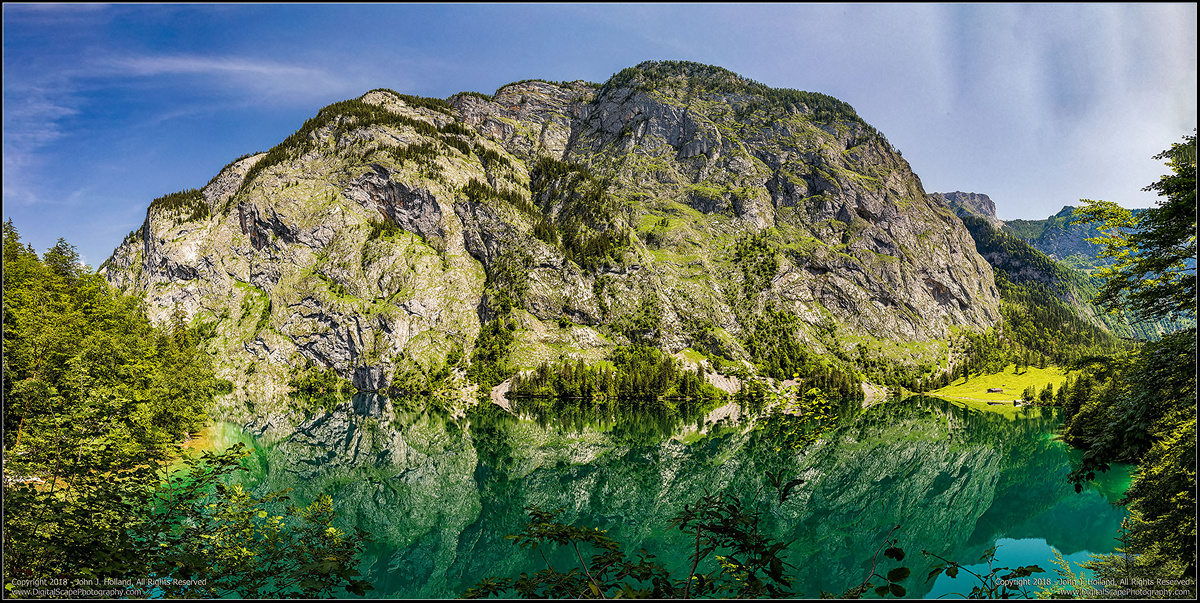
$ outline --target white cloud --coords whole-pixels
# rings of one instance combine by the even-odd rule
[[[64,137],[64,121],[76,118],[85,119],[98,108],[88,98],[98,92],[116,92],[119,97],[135,96],[138,90],[148,85],[168,87],[174,92],[201,91],[218,93],[202,96],[205,100],[159,107],[156,114],[144,116],[139,123],[143,126],[211,111],[223,105],[247,105],[308,103],[339,93],[354,95],[367,90],[361,84],[346,81],[320,68],[235,57],[206,57],[189,55],[141,56],[109,56],[98,56],[58,70],[16,69],[6,61],[4,100],[4,197],[6,202],[28,205],[45,202],[31,187],[33,176],[46,164],[40,151]]]
[[[161,78],[173,76],[198,76],[204,80],[195,82],[196,87],[206,87],[214,83],[230,92],[245,94],[249,93],[259,98],[285,101],[292,100],[305,100],[352,88],[352,84],[321,68],[236,57],[211,57],[187,55],[162,56],[122,56],[102,58],[93,65],[91,76],[113,78]]]

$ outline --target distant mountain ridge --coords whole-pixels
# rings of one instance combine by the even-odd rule
[[[1102,246],[1086,241],[1090,238],[1097,238],[1103,236],[1095,224],[1081,225],[1073,225],[1075,206],[1063,206],[1059,213],[1042,220],[1011,220],[1005,223],[1005,230],[1011,234],[1028,242],[1033,246],[1054,259],[1061,261],[1072,261],[1071,265],[1083,268],[1097,267],[1107,262],[1098,256]],[[1134,209],[1135,215],[1142,210]],[[1077,257],[1073,260],[1068,260],[1073,256]]]
[[[1073,308],[1076,313],[1091,324],[1124,338],[1156,340],[1164,334],[1182,327],[1172,323],[1143,323],[1122,312],[1108,313],[1090,302],[1099,289],[1102,283],[1093,273],[1101,267],[1111,265],[1112,261],[1099,255],[1102,247],[1086,239],[1104,237],[1095,224],[1073,224],[1075,206],[1065,206],[1054,215],[1042,220],[999,220],[996,216],[996,205],[986,194],[956,192],[931,194],[956,211],[975,238],[978,250],[997,271],[1004,272],[1006,280],[1016,284],[1034,282],[1046,287],[1057,299]],[[1136,216],[1145,210],[1135,209],[1131,212]],[[991,228],[985,230],[980,221]]]
[[[1072,267],[1088,270],[1106,264],[1107,260],[1099,257],[1100,246],[1085,240],[1102,236],[1096,225],[1071,225],[1075,207],[1068,205],[1055,214],[1045,219],[1037,220],[1014,219],[1005,221],[998,218],[996,204],[987,194],[956,191],[948,193],[931,193],[932,196],[942,201],[960,217],[973,216],[984,219],[992,228],[1003,231],[1026,242],[1052,259],[1065,262]],[[1136,209],[1132,212],[1136,215],[1142,210]]]
[[[997,273],[1004,273],[996,279],[1017,285],[1030,285],[1034,291],[1050,296],[1072,309],[1073,313],[1092,326],[1126,339],[1155,340],[1181,326],[1163,321],[1148,323],[1139,321],[1125,312],[1109,313],[1091,302],[1103,284],[1100,279],[1083,269],[1056,260],[1005,229],[997,230],[979,216],[963,216],[964,223],[976,241],[977,250],[987,259]],[[1070,257],[1078,263],[1089,261],[1077,255]]]

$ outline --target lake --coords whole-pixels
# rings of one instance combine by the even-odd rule
[[[923,582],[937,560],[920,554],[923,549],[971,567],[987,549],[997,545],[997,566],[1039,564],[1053,578],[1052,547],[1078,563],[1090,553],[1112,553],[1125,509],[1112,505],[1128,486],[1130,466],[1119,466],[1078,495],[1065,479],[1076,452],[1053,438],[1061,422],[1055,409],[1028,408],[1013,418],[967,409],[942,399],[917,397],[860,408],[857,403],[841,403],[832,427],[810,442],[804,431],[755,420],[734,406],[711,410],[612,412],[516,403],[519,418],[489,403],[455,419],[422,399],[394,400],[363,394],[294,424],[277,418],[214,425],[209,444],[217,448],[241,441],[255,448],[243,480],[258,493],[292,487],[295,502],[330,493],[342,517],[374,535],[360,570],[375,585],[374,598],[454,598],[485,576],[514,576],[546,567],[541,555],[503,538],[524,528],[527,506],[562,510],[560,521],[603,528],[631,554],[643,546],[678,575],[687,575],[689,539],[667,525],[680,509],[708,492],[739,496],[761,514],[761,527],[787,546],[794,589],[806,597],[842,592],[870,575],[871,560],[893,527],[912,574],[904,583],[909,599],[969,592],[974,583],[963,574]],[[781,504],[767,473],[805,480]],[[897,563],[879,556],[881,574]],[[551,557],[557,568],[568,570],[567,559]]]

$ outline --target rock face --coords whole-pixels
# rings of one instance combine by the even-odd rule
[[[949,193],[932,193],[934,197],[940,200],[956,212],[956,215],[973,215],[983,218],[997,230],[1001,229],[1005,223],[996,216],[996,204],[985,194],[956,191]]]
[[[379,90],[327,107],[272,151],[234,161],[197,195],[193,211],[149,209],[143,226],[101,267],[113,284],[146,296],[152,317],[163,321],[178,307],[189,317],[214,324],[221,376],[250,398],[279,390],[293,365],[331,367],[363,389],[381,389],[402,373],[431,371],[472,350],[484,324],[507,312],[517,322],[515,363],[525,366],[562,358],[600,359],[614,344],[649,343],[673,353],[690,346],[737,360],[747,357],[741,345],[767,307],[788,312],[801,319],[795,336],[817,352],[841,353],[864,341],[895,340],[933,347],[955,327],[983,330],[1001,319],[992,274],[961,222],[941,200],[927,194],[905,160],[847,105],[824,95],[768,88],[719,68],[689,63],[647,63],[623,71],[604,84],[525,82],[502,87],[495,95],[461,94],[443,102]]]

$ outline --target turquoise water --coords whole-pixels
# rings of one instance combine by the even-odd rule
[[[1060,422],[1052,409],[1031,409],[1015,420],[963,408],[941,399],[917,398],[880,404],[865,410],[846,404],[837,427],[805,445],[778,430],[761,429],[755,421],[696,411],[602,413],[565,407],[531,410],[520,419],[488,405],[455,419],[420,401],[359,396],[326,413],[267,430],[221,423],[211,437],[215,447],[241,440],[257,446],[246,481],[259,491],[293,488],[293,501],[330,493],[343,517],[374,535],[361,570],[375,585],[374,598],[454,598],[485,576],[512,576],[545,568],[545,560],[503,538],[522,529],[528,505],[562,509],[561,521],[605,529],[631,552],[644,546],[669,568],[687,572],[687,536],[667,529],[670,519],[685,505],[710,492],[739,496],[762,515],[762,526],[777,539],[791,543],[786,554],[797,591],[809,597],[842,592],[870,575],[871,559],[893,527],[912,574],[904,583],[910,599],[971,591],[963,577],[922,582],[937,560],[920,554],[923,549],[970,566],[990,547],[997,545],[997,565],[1040,565],[1053,575],[1051,546],[1078,563],[1090,553],[1110,553],[1125,510],[1110,505],[1128,483],[1127,466],[1103,476],[1098,487],[1077,494],[1065,479],[1073,452],[1052,437]],[[767,472],[805,480],[782,504],[766,477]],[[880,574],[897,564],[887,559]]]

